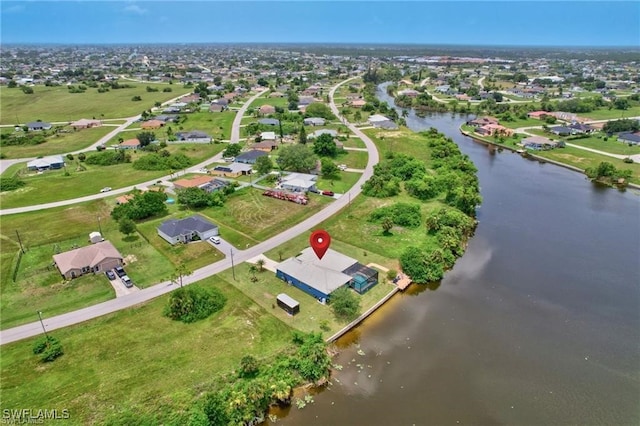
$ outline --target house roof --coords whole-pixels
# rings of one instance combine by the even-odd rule
[[[84,267],[93,267],[106,259],[112,258],[119,259],[123,259],[123,257],[113,245],[108,241],[103,241],[92,245],[53,255],[54,261],[62,274],[65,274],[73,269],[81,269]]]
[[[36,122],[31,122],[27,123],[27,127],[32,128],[49,128],[53,126],[51,124],[47,122],[35,121]]]
[[[176,137],[179,139],[195,139],[206,138],[210,138],[210,136],[206,133],[202,131],[196,130],[192,130],[194,131],[178,132],[176,133]]]
[[[258,158],[263,156],[268,155],[266,152],[258,150],[251,150],[238,155],[235,159],[235,161],[242,160],[254,160]]]
[[[251,165],[240,163],[234,162],[227,165],[221,166],[216,166],[213,170],[231,173],[242,172],[246,172],[252,170],[252,169]]]
[[[277,125],[279,124],[279,120],[278,119],[268,118],[264,118],[257,121],[261,124],[270,125]]]
[[[302,121],[306,124],[309,123],[311,123],[315,125],[324,125],[325,123],[325,119],[320,117],[308,117],[310,118],[306,118]]]
[[[277,300],[281,301],[282,302],[287,306],[291,308],[296,308],[294,307],[299,306],[299,302],[298,302],[286,294],[282,293],[281,293],[277,295]]]
[[[274,140],[276,139],[276,135],[275,132],[261,132],[261,134],[260,135],[262,140]]]
[[[293,180],[298,180],[298,179],[314,181],[318,178],[317,177],[316,175],[301,173],[293,172],[283,177],[281,181],[286,182]]]
[[[314,132],[309,136],[312,136],[313,138],[317,138],[323,134],[328,134],[333,137],[336,137],[338,133],[336,130],[332,129],[321,129]]]
[[[92,119],[88,119],[82,118],[84,119],[81,119],[71,123],[72,128],[73,127],[86,127],[86,126],[98,124],[99,126],[101,123],[101,121]]]
[[[371,123],[377,123],[387,121],[391,121],[390,118],[378,114],[374,114],[369,117],[368,120]]]
[[[271,112],[275,112],[275,108],[274,106],[265,104],[259,107],[259,110],[264,113]]]
[[[310,247],[306,247],[298,257],[288,259],[278,265],[277,269],[288,275],[292,276],[313,288],[327,295],[349,282],[353,278],[343,272],[358,261],[342,254],[329,248],[321,260],[315,254]]]
[[[35,159],[27,163],[27,167],[31,168],[32,167],[37,167],[39,168],[44,167],[48,167],[53,164],[63,164],[64,162],[62,155],[56,155]]]
[[[122,142],[120,145],[121,146],[138,146],[140,145],[140,141],[136,138],[132,139],[130,139]]]
[[[557,143],[547,138],[540,136],[531,136],[521,140],[521,144],[524,145],[528,144],[545,145],[557,145]]]
[[[210,176],[206,175],[201,175],[203,176],[198,176],[187,179],[181,179],[173,182],[174,186],[178,186],[182,188],[199,187],[202,185],[205,185],[209,183],[214,179]]]
[[[160,120],[154,119],[153,119],[142,123],[141,126],[143,128],[155,128],[162,127],[165,123],[165,122]]]
[[[631,142],[640,143],[640,134],[636,133],[622,133],[618,134],[618,139],[627,141]]]
[[[206,232],[217,228],[217,226],[211,223],[201,216],[199,215],[194,215],[184,219],[173,219],[163,222],[157,229],[169,237],[174,237],[191,233],[192,232]]]

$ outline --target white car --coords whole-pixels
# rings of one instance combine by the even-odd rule
[[[99,191],[102,193],[108,192],[112,190],[112,188],[110,187],[107,187],[103,188]]]
[[[342,165],[338,165],[338,169],[342,171],[345,171],[347,168],[348,167],[344,164],[340,164]]]
[[[213,236],[209,238],[210,239],[208,240],[214,244],[220,244],[221,242],[220,238],[216,236]]]

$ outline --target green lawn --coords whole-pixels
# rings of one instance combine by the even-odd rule
[[[202,213],[212,219],[215,224],[221,227],[220,233],[223,238],[231,237],[230,242],[240,249],[252,246],[273,236],[289,228],[317,212],[325,205],[331,201],[330,197],[318,198],[312,197],[308,205],[302,205],[261,195],[263,190],[252,188],[245,188],[230,196],[224,206],[204,209]]]
[[[158,129],[148,130],[144,130],[140,127],[141,122],[132,123],[127,129],[127,133],[117,136],[115,141],[109,143],[116,143],[118,137],[129,138],[133,138],[138,133],[144,131],[150,131],[154,133],[157,139],[162,141],[167,139],[167,129],[170,128],[174,134],[181,131],[201,130],[205,132],[217,140],[230,138],[232,124],[236,115],[236,111],[226,111],[218,113],[204,112],[199,112],[187,114],[183,114],[182,117],[186,117],[186,121],[178,123],[170,123]]]
[[[515,119],[512,121],[508,121],[500,120],[499,123],[504,126],[510,128],[514,129],[522,127],[541,126],[545,124],[544,121],[530,118],[525,119]]]
[[[258,108],[263,105],[270,105],[276,107],[282,107],[286,109],[288,106],[288,98],[286,97],[279,98],[275,97],[272,98],[263,96],[253,101],[249,107],[248,111],[250,111],[254,108]]]
[[[66,170],[69,175],[65,176],[65,170],[54,170],[39,174],[22,170],[21,174],[27,186],[14,191],[0,193],[0,202],[4,208],[11,208],[51,202],[75,198],[98,193],[101,188],[108,186],[115,189],[155,179],[169,174],[170,170],[151,171],[134,170],[130,163],[107,166],[97,166],[79,162],[75,159],[67,162]],[[166,147],[172,153],[182,153],[191,158],[193,165],[201,162],[225,149],[226,144],[176,144]],[[131,149],[132,163],[137,157],[147,154],[140,151],[135,152]],[[85,170],[78,169],[80,163]]]
[[[317,187],[321,190],[328,190],[332,191],[336,193],[343,194],[349,190],[357,181],[361,177],[361,173],[347,172],[340,172],[340,179],[331,180],[323,178],[319,178],[317,182]]]
[[[625,110],[610,109],[604,108],[590,112],[578,115],[587,117],[593,120],[602,120],[617,119],[633,117],[640,116],[640,106],[635,106]]]
[[[11,111],[11,114],[3,114],[0,118],[0,124],[16,124],[16,120],[24,123],[37,120],[50,121],[55,122],[76,120],[82,118],[117,118],[133,116],[154,106],[155,102],[163,102],[190,92],[190,89],[186,89],[179,85],[170,85],[154,84],[153,88],[159,88],[159,92],[147,92],[145,87],[149,84],[123,81],[121,83],[135,86],[135,88],[111,90],[105,93],[98,93],[96,88],[88,88],[85,93],[69,93],[66,86],[51,87],[41,86],[33,87],[34,93],[30,95],[25,94],[18,88],[11,89],[6,87],[0,87],[0,106],[3,111]],[[168,93],[162,92],[163,87],[170,87],[173,91]],[[137,102],[130,100],[135,96],[140,96],[143,100]]]
[[[164,296],[145,304],[50,333],[61,340],[65,354],[53,363],[41,364],[31,350],[34,338],[2,346],[0,367],[3,408],[12,409],[65,408],[69,410],[71,424],[103,424],[111,418],[118,424],[128,423],[127,419],[152,418],[154,424],[186,424],[189,417],[189,408],[201,393],[213,389],[238,367],[241,356],[250,354],[261,360],[267,360],[289,347],[291,339],[290,329],[286,324],[252,301],[227,282],[215,276],[202,281],[200,285],[217,287],[228,299],[224,309],[204,320],[188,325],[168,319],[161,314],[169,296]]]
[[[26,145],[2,146],[2,154],[7,158],[20,158],[44,156],[63,153],[80,150],[89,146],[105,135],[112,131],[114,127],[108,125],[99,127],[74,131],[70,127],[66,129],[70,132],[68,133],[61,133],[48,137],[46,142],[36,145]]]
[[[344,150],[335,158],[335,162],[339,164],[345,164],[348,168],[363,169],[366,167],[368,160],[368,153],[364,151],[360,151]]]
[[[634,173],[631,182],[636,183],[640,183],[640,164],[636,163],[628,164],[619,159],[591,152],[577,148],[568,147],[545,151],[534,151],[533,154],[538,156],[551,159],[583,169],[590,167],[597,167],[600,162],[609,162],[619,169],[629,169]]]
[[[346,141],[343,141],[344,146],[346,147],[361,148],[365,148],[366,146],[362,140],[358,137],[354,136],[352,137],[348,137]]]
[[[605,142],[603,135],[596,135],[591,137],[582,139],[566,140],[569,143],[603,151],[614,154],[629,155],[640,154],[640,146],[636,145],[630,146],[625,142],[619,141],[614,137],[610,137]]]

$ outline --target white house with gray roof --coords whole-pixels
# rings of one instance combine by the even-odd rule
[[[173,245],[180,242],[187,243],[194,240],[196,236],[201,240],[205,240],[213,236],[217,236],[219,233],[218,227],[199,215],[194,215],[184,219],[171,219],[164,222],[157,228],[158,235]]]

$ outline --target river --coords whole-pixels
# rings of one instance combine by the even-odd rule
[[[466,253],[435,289],[413,285],[407,293],[399,295],[337,343],[343,348],[334,361],[343,368],[335,373],[330,387],[314,396],[314,402],[299,410],[294,405],[279,423],[294,425],[551,425],[584,424],[640,425],[640,191],[632,190],[624,192],[592,185],[583,175],[557,166],[526,160],[512,152],[495,153],[459,133],[458,126],[466,118],[443,113],[423,118],[410,114],[407,126],[416,131],[434,127],[452,138],[477,166],[484,201],[478,212],[479,225]],[[393,106],[393,100],[380,88],[378,97]]]

